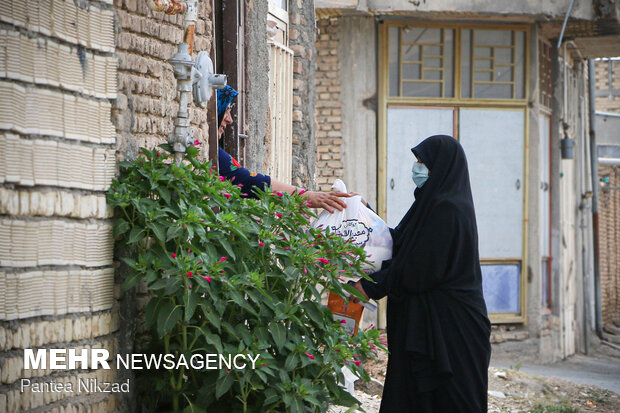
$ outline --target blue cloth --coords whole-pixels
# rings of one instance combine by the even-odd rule
[[[241,189],[242,193],[249,197],[256,198],[256,195],[253,189],[257,188],[263,191],[272,184],[270,176],[260,174],[250,171],[239,164],[239,162],[221,148],[218,148],[219,174],[236,185],[242,184]]]
[[[235,89],[230,86],[226,85],[223,89],[217,89],[217,103],[218,123],[218,127],[220,125],[226,110],[239,93]]]

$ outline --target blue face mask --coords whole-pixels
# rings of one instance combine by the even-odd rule
[[[412,168],[412,179],[417,187],[422,187],[425,183],[429,177],[429,171],[427,167],[423,164],[415,162]]]

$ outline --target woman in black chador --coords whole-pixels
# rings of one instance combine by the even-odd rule
[[[387,331],[389,355],[386,378],[380,413],[424,412],[443,413],[465,412],[470,413],[487,412],[487,372],[490,356],[490,325],[483,296],[476,221],[465,154],[460,144],[451,136],[437,135],[428,138],[411,150],[417,159],[412,170],[413,179],[416,184],[415,201],[392,234],[394,241],[393,259],[384,263],[382,270],[372,275],[374,282],[363,280],[355,285],[361,292],[371,298],[378,299],[388,295],[387,318]]]

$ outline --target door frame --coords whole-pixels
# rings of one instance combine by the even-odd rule
[[[495,110],[507,109],[512,110],[523,110],[524,114],[523,198],[522,231],[522,249],[520,283],[520,314],[508,313],[497,313],[489,314],[490,321],[495,324],[519,323],[527,325],[527,295],[529,212],[529,134],[530,123],[528,105],[530,90],[530,25],[500,24],[484,24],[402,21],[378,21],[378,87],[377,186],[378,213],[385,220],[387,212],[387,107],[402,106],[426,108],[441,108],[450,107],[455,108],[454,137],[459,140],[459,109],[464,108],[480,108]],[[393,26],[409,25],[424,27],[455,28],[454,86],[455,90],[455,98],[417,98],[389,97],[389,64],[388,60],[389,44],[388,29]],[[460,98],[461,78],[460,33],[459,28],[478,29],[525,30],[524,51],[525,61],[524,87],[525,99],[492,99]],[[497,263],[497,259],[481,259],[481,263]],[[507,261],[515,262],[514,258]]]

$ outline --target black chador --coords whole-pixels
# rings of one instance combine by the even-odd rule
[[[393,260],[384,262],[382,270],[372,275],[375,283],[365,280],[361,282],[369,297],[377,299],[387,296],[387,331],[389,355],[386,379],[380,413],[425,412],[465,412],[470,413],[487,412],[487,373],[490,357],[490,325],[483,296],[476,221],[465,154],[460,144],[451,136],[439,135],[428,138],[411,150],[429,170],[427,181],[415,190],[415,202],[392,233],[394,241]]]

